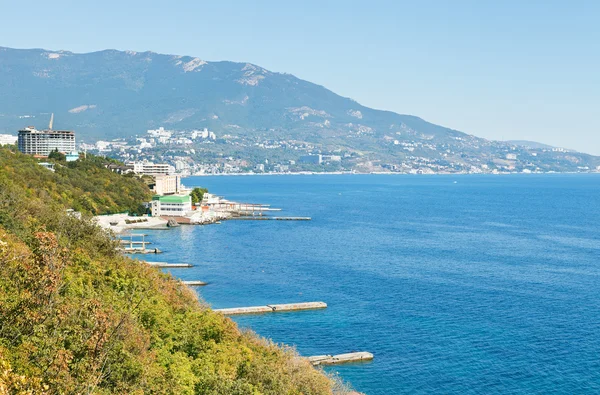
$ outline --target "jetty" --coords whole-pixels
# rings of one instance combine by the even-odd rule
[[[163,252],[157,248],[150,249],[146,249],[145,246],[143,247],[126,247],[122,249],[123,252],[129,254],[159,254]]]
[[[208,283],[196,280],[191,280],[193,281],[182,281],[183,284],[190,286],[206,286],[207,284]]]
[[[374,357],[372,353],[366,352],[353,352],[349,353],[334,355],[324,355],[312,356],[307,358],[311,364],[315,366],[322,365],[335,365],[340,364],[360,362],[371,361]]]
[[[154,267],[165,268],[186,268],[193,267],[193,265],[188,263],[177,263],[159,262],[155,262],[143,261],[147,264]]]
[[[143,241],[133,241],[122,239],[120,240],[121,244],[123,244],[132,246],[137,245],[143,245],[143,246],[147,245],[152,244],[151,242]]]
[[[297,311],[304,310],[323,309],[327,307],[327,304],[323,302],[305,302],[301,303],[281,304],[273,304],[262,306],[241,307],[233,308],[217,309],[213,310],[226,315],[233,315],[256,314],[279,312]]]

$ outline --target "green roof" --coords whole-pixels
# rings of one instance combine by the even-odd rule
[[[154,195],[153,200],[158,200],[162,203],[179,203],[183,204],[184,203],[191,202],[191,198],[189,195],[185,196],[170,195],[168,196],[155,196]]]

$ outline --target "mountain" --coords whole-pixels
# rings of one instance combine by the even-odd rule
[[[185,153],[191,162],[216,156],[235,157],[250,167],[259,161],[292,163],[303,153],[340,153],[343,159],[338,167],[342,169],[412,171],[478,171],[498,170],[567,171],[590,170],[600,166],[599,158],[579,153],[542,150],[531,156],[530,148],[508,143],[490,141],[427,122],[419,117],[368,108],[348,98],[341,97],[323,87],[284,73],[275,73],[250,63],[209,62],[194,57],[141,52],[108,50],[86,54],[38,49],[13,49],[0,47],[0,106],[0,133],[11,133],[31,123],[40,129],[48,123],[49,113],[55,113],[55,128],[75,129],[79,141],[93,142],[100,139],[129,138],[159,127],[177,130],[208,128],[221,138],[216,147],[198,146],[195,154]],[[154,153],[161,156],[171,148]]]
[[[508,140],[507,143],[514,145],[532,149],[549,149],[558,148],[553,146],[537,142],[525,140]]]

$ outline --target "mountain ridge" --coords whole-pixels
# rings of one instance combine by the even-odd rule
[[[192,162],[216,155],[237,156],[254,166],[259,160],[292,162],[302,154],[341,152],[344,158],[338,169],[376,171],[389,168],[401,171],[437,171],[463,172],[478,169],[485,173],[489,169],[506,170],[529,167],[532,171],[572,171],[592,169],[600,165],[599,157],[578,153],[545,155],[551,163],[542,163],[524,147],[481,138],[450,128],[433,124],[417,116],[369,108],[352,99],[340,96],[325,87],[286,73],[273,72],[254,64],[225,61],[206,61],[198,57],[110,49],[80,54],[64,50],[0,48],[0,90],[9,94],[0,95],[0,132],[13,133],[33,121],[39,128],[47,124],[36,119],[55,112],[56,127],[75,129],[79,141],[89,142],[119,138],[132,139],[160,126],[175,130],[208,128],[219,136],[232,136],[242,142],[236,148],[231,141],[220,141],[230,147],[194,147],[203,150],[204,154],[187,155]],[[517,163],[503,163],[514,150],[518,155]],[[254,146],[274,147],[257,151]]]

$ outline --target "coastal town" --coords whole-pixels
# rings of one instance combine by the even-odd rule
[[[386,159],[373,159],[369,151],[331,147],[308,141],[272,137],[278,134],[276,130],[260,133],[236,133],[232,131],[218,135],[206,128],[187,130],[152,129],[140,137],[115,139],[108,141],[98,141],[93,144],[80,143],[80,149],[116,158],[127,163],[151,163],[161,161],[170,166],[170,171],[183,176],[198,175],[319,173],[390,173],[413,174],[482,174],[543,173],[557,171],[544,161],[556,161],[557,154],[576,164],[580,160],[568,154],[569,150],[555,147],[504,143],[467,137],[454,137],[453,141],[441,144],[434,141],[432,137],[419,134],[404,125],[405,130],[383,138],[379,143],[397,154]],[[369,136],[373,132],[363,128],[354,129],[351,124],[347,138]],[[572,166],[572,172],[600,172],[600,166]],[[466,146],[489,152],[489,161],[482,160],[479,154],[467,153]]]
[[[216,132],[207,128],[173,129],[162,127],[147,130],[144,134],[107,140],[85,141],[82,137],[76,145],[73,131],[70,135],[68,146],[54,147],[69,155],[71,161],[78,153],[89,153],[122,161],[127,167],[116,171],[133,171],[137,174],[153,173],[179,176],[255,174],[366,173],[428,174],[495,174],[573,172],[600,172],[600,164],[586,160],[585,155],[565,149],[528,142],[508,142],[490,141],[470,136],[452,136],[442,141],[400,124],[400,131],[378,137],[368,128],[350,124],[345,138],[364,140],[365,149],[360,150],[337,145],[333,142],[327,144],[298,139],[291,139],[279,130],[257,131],[243,131],[233,126],[224,131]],[[39,136],[38,130],[33,126],[22,129],[17,135],[0,134],[0,145],[15,144],[19,138],[29,142],[27,136]],[[24,150],[32,150],[32,145],[23,142]],[[383,157],[378,151],[388,152]]]
[[[152,201],[144,202],[145,213],[126,213],[97,216],[96,221],[100,226],[117,234],[129,229],[174,227],[182,224],[193,225],[214,224],[226,219],[237,218],[249,219],[304,220],[309,218],[279,217],[268,217],[267,213],[281,210],[264,204],[235,202],[213,194],[202,188],[188,188],[182,184],[182,174],[177,173],[175,168],[167,163],[154,163],[146,161],[122,162],[106,160],[104,165],[108,170],[123,175],[130,175],[142,179],[153,193]],[[77,161],[88,154],[85,146],[82,153],[76,150],[75,132],[68,130],[53,130],[53,114],[47,129],[41,130],[30,127],[20,130],[16,140],[3,136],[1,141],[6,144],[17,145],[20,152],[40,159],[38,165],[54,172],[56,163],[47,159],[64,159],[65,163]],[[153,138],[148,141],[144,140],[142,144],[153,144],[155,140],[165,141],[170,138],[170,133],[161,129],[148,132]],[[203,131],[194,131],[190,137],[211,140],[216,138],[213,132]]]
[[[356,167],[345,167],[357,157],[356,153],[343,151],[327,152],[317,151],[316,146],[303,142],[283,140],[279,141],[254,139],[254,142],[229,135],[219,136],[206,128],[194,130],[168,130],[162,127],[148,131],[143,137],[137,137],[133,140],[119,139],[76,144],[75,132],[71,130],[57,130],[53,129],[54,115],[52,113],[47,129],[39,130],[32,126],[19,130],[17,136],[0,135],[0,145],[17,145],[20,152],[39,158],[39,165],[55,172],[56,162],[47,160],[61,158],[66,162],[76,161],[92,153],[106,158],[104,166],[113,172],[141,178],[154,194],[152,200],[144,203],[144,213],[97,216],[98,225],[117,233],[129,229],[170,227],[185,224],[195,225],[214,224],[231,218],[247,218],[268,219],[269,212],[280,210],[263,204],[233,202],[200,188],[191,189],[183,185],[182,178],[192,175],[233,174],[282,174],[298,173],[323,172],[330,170],[339,173],[356,173]],[[379,172],[417,174],[462,173],[476,174],[541,173],[541,169],[533,165],[517,168],[516,164],[523,151],[518,151],[516,146],[502,153],[504,159],[494,159],[495,167],[483,163],[469,166],[412,155],[407,156],[410,162],[399,165],[382,165]],[[205,155],[207,151],[204,147],[229,146],[248,147],[248,143],[262,150],[281,150],[293,152],[297,160],[290,159],[282,162],[265,160],[252,166],[248,160],[231,157]],[[426,149],[435,151],[441,148],[430,142],[421,141],[408,143],[394,140],[389,143],[413,154]],[[567,152],[559,148],[536,147],[525,151],[528,156],[535,157],[554,152]],[[593,169],[586,167],[577,168],[581,172],[600,172],[599,166]],[[300,218],[274,217],[274,219],[306,219]],[[358,167],[365,165],[359,161]],[[198,162],[193,158],[202,158]]]

